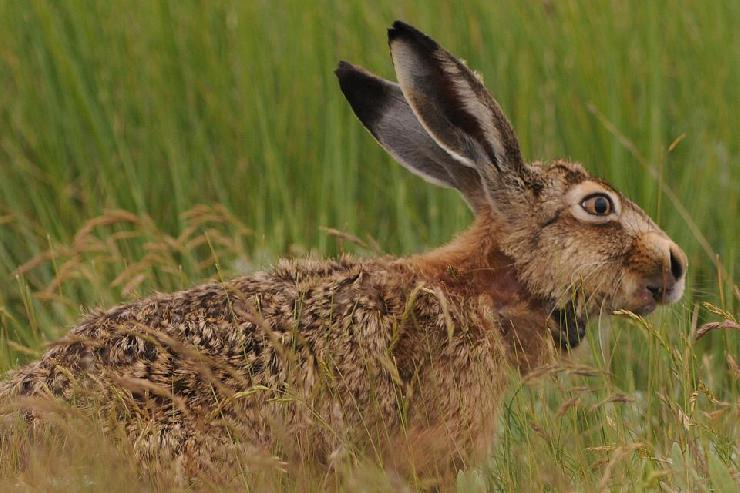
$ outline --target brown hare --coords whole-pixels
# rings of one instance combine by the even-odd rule
[[[398,84],[387,81],[342,61],[336,72],[343,93],[364,126],[400,164],[434,184],[458,189],[477,216],[471,227],[442,248],[404,258],[284,260],[270,271],[200,286],[173,294],[160,294],[90,315],[39,360],[16,371],[0,386],[1,401],[22,396],[54,400],[114,417],[126,432],[144,469],[170,470],[187,479],[207,472],[213,464],[231,460],[236,449],[278,456],[289,464],[307,460],[320,465],[365,453],[397,473],[443,479],[485,454],[493,438],[496,410],[506,383],[505,368],[512,365],[524,371],[580,343],[588,316],[621,308],[644,315],[683,296],[687,264],[686,255],[640,208],[602,180],[590,176],[579,164],[562,161],[525,165],[512,127],[477,75],[430,38],[400,21],[387,32]],[[31,409],[24,414],[33,426],[41,426],[44,420]]]

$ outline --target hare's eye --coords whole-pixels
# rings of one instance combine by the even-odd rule
[[[614,207],[609,196],[604,194],[596,194],[588,197],[581,202],[581,207],[590,214],[598,216],[606,216],[610,214],[614,211]]]

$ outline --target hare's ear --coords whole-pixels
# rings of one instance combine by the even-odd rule
[[[342,61],[335,72],[338,78],[341,89],[357,116],[383,148],[401,164],[415,174],[436,185],[456,188],[461,192],[470,206],[475,210],[488,205],[484,193],[480,176],[475,169],[463,166],[437,144],[429,135],[419,122],[404,97],[399,85],[377,77],[363,69]]]
[[[396,21],[388,32],[390,49],[398,81],[404,96],[422,125],[433,139],[446,151],[466,166],[474,168],[479,172],[494,204],[506,198],[498,197],[497,190],[510,191],[513,186],[524,186],[527,170],[523,162],[515,133],[496,101],[490,95],[477,76],[460,61],[431,39],[414,28],[400,21]]]

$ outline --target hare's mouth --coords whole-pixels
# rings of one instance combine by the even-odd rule
[[[635,314],[643,316],[652,313],[655,309],[659,301],[663,299],[664,291],[662,288],[653,286],[646,285],[639,289],[633,296],[634,300],[631,307],[626,307]]]
[[[649,315],[660,305],[668,305],[677,302],[682,296],[685,289],[685,276],[681,275],[678,279],[669,272],[659,274],[636,280],[627,284],[624,297],[617,297],[614,309],[625,309],[641,316]]]
[[[652,313],[658,305],[665,305],[673,303],[682,297],[684,286],[683,281],[672,286],[666,286],[658,284],[647,284],[640,288],[634,296],[634,300],[635,306],[631,308],[631,311],[642,316]]]

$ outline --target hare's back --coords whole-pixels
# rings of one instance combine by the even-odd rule
[[[389,278],[388,272],[378,274],[381,265],[345,258],[335,261],[282,261],[272,270],[221,282],[210,283],[172,294],[159,294],[91,315],[48,351],[41,360],[17,371],[0,392],[19,394],[52,394],[71,399],[79,383],[86,391],[92,386],[108,390],[112,387],[124,386],[135,393],[173,395],[192,406],[211,406],[215,391],[224,395],[263,384],[271,388],[299,385],[317,357],[330,358],[339,363],[383,346],[390,335],[393,298],[378,282]]]

